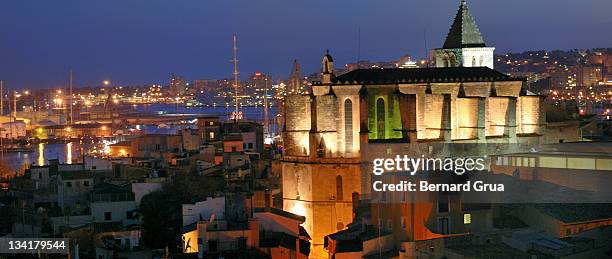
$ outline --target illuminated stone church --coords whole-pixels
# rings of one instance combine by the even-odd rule
[[[285,100],[285,121],[282,134],[285,151],[282,161],[282,177],[283,209],[306,217],[305,228],[312,238],[312,257],[327,257],[324,248],[324,236],[343,230],[354,218],[354,209],[359,200],[372,198],[369,167],[373,157],[403,152],[413,145],[439,143],[537,143],[545,131],[545,114],[541,97],[526,91],[524,79],[514,78],[493,70],[493,48],[486,46],[463,0],[443,47],[432,51],[437,68],[358,69],[337,76],[334,72],[334,60],[328,51],[322,59],[321,81],[313,82],[310,95],[288,95]],[[416,227],[398,239],[415,239],[432,237],[429,232]],[[399,229],[399,215],[406,215],[408,208],[403,206],[404,212],[391,215],[383,221],[393,220],[393,225]],[[425,220],[415,215],[413,221]]]

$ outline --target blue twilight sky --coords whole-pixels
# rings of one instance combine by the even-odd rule
[[[440,47],[450,26],[460,0],[311,0],[305,1],[268,0],[4,0],[0,3],[0,78],[13,88],[40,88],[57,87],[66,84],[69,69],[74,69],[76,85],[99,85],[104,78],[121,85],[134,84],[167,83],[171,71],[192,79],[230,77],[232,69],[230,60],[232,56],[231,39],[234,32],[238,34],[239,68],[243,77],[258,70],[283,78],[289,74],[292,59],[299,59],[304,74],[317,71],[325,49],[329,48],[338,66],[357,59],[357,37],[359,27],[361,31],[361,58],[371,60],[393,60],[406,53],[418,58],[425,56],[425,34],[428,48]],[[488,45],[497,47],[496,53],[525,50],[612,47],[612,0],[470,0],[468,4]]]

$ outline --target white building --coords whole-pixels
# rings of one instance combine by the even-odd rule
[[[23,121],[16,121],[12,122],[5,122],[0,124],[0,130],[2,138],[13,139],[21,138],[26,136],[26,123]]]

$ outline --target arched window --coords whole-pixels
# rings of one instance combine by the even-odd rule
[[[343,200],[343,186],[342,177],[341,175],[337,175],[336,180],[336,200],[340,200],[339,201]]]
[[[456,64],[456,57],[454,53],[450,53],[449,55],[450,65],[449,67],[454,67],[458,66]]]
[[[477,66],[476,62],[476,58],[475,55],[472,59],[472,65],[470,66],[475,67]]]
[[[377,129],[377,138],[380,139],[384,139],[385,137],[385,102],[383,98],[378,98],[376,104],[376,109]]]
[[[345,145],[345,153],[349,154],[352,152],[353,146],[353,121],[352,102],[350,99],[346,99],[344,103],[344,123]]]
[[[442,62],[443,62],[442,66],[445,67],[449,67],[450,65],[450,60],[448,54],[446,54],[446,53],[442,55]]]

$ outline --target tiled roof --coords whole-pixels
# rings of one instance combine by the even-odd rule
[[[304,222],[305,221],[305,217],[289,212],[276,208],[270,207],[269,210],[269,212],[283,217],[290,218],[295,220]],[[255,212],[265,212],[268,211],[264,208],[255,208]]]
[[[518,81],[522,79],[512,77],[487,67],[446,67],[444,68],[413,68],[409,69],[405,68],[381,69],[359,69],[337,76],[333,81],[334,84],[389,84],[412,83],[433,83],[456,82],[480,82],[503,81]]]
[[[461,4],[456,15],[445,42],[442,48],[449,49],[469,47],[485,47],[485,43],[483,38],[476,24],[474,19],[468,9],[467,5],[465,1],[461,1]]]

